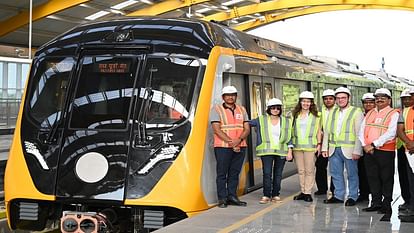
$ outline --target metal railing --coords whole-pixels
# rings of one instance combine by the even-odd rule
[[[15,128],[17,118],[21,101],[21,99],[0,99],[0,129],[11,129]]]

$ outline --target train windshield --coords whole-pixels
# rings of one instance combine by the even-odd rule
[[[188,119],[194,94],[196,79],[200,71],[202,65],[201,61],[193,57],[173,56],[149,56],[147,60],[144,73],[145,85],[140,88],[139,95],[140,98],[148,101],[149,103],[142,119],[146,124],[146,129],[171,127],[178,123]]]
[[[51,128],[61,117],[61,113],[63,109],[66,96],[69,77],[76,60],[70,57],[53,57],[51,58],[45,59],[39,63],[34,65],[34,76],[27,103],[30,110],[30,119],[42,128]]]
[[[141,57],[133,54],[102,54],[95,55],[84,55],[81,61],[81,67],[72,108],[69,126],[73,128],[109,130],[125,129],[127,126],[128,118],[131,107],[132,99],[137,68]]]

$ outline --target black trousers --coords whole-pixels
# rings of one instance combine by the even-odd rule
[[[366,169],[365,166],[365,159],[366,155],[364,151],[363,157],[362,155],[358,161],[358,167],[359,185],[359,197],[363,199],[368,199],[370,191],[368,182]]]
[[[413,212],[414,210],[414,173],[407,160],[406,169],[407,167],[407,172],[410,190],[410,202],[409,207]]]
[[[399,178],[401,193],[402,199],[403,197],[404,202],[409,203],[410,203],[410,185],[408,180],[409,174],[408,172],[409,164],[407,168],[408,161],[407,158],[405,154],[405,147],[403,146],[397,150],[397,162]]]
[[[375,149],[373,154],[367,154],[364,160],[369,187],[372,195],[372,206],[381,206],[387,210],[391,211],[391,205],[393,189],[394,180],[395,162],[395,151],[387,151],[379,150]]]
[[[327,173],[327,169],[329,158],[326,158],[321,155],[319,155],[316,160],[315,165],[316,166],[315,179],[318,190],[318,191],[327,193],[328,188]],[[334,191],[334,186],[332,181],[331,179],[330,189],[333,194]]]

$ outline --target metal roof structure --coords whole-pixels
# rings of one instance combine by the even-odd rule
[[[206,20],[214,20],[240,30],[248,30],[277,21],[299,16],[327,11],[365,9],[385,9],[414,10],[414,0],[209,0],[87,0],[32,0],[32,47],[38,47],[53,38],[80,24],[96,20],[108,20],[128,16],[135,17],[147,15],[156,15],[168,17],[188,17]],[[1,0],[0,5],[0,45],[8,45],[28,47],[29,35],[29,15],[30,0]]]

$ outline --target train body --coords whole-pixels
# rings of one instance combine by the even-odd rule
[[[58,37],[40,48],[35,55],[20,109],[5,175],[5,197],[9,226],[13,229],[42,230],[61,219],[62,232],[74,232],[77,228],[99,232],[147,232],[201,212],[216,205],[215,166],[209,112],[213,105],[221,103],[221,88],[226,85],[235,85],[239,91],[237,102],[245,106],[251,118],[263,114],[266,100],[275,97],[283,99],[285,114],[296,104],[300,91],[311,90],[319,97],[324,89],[347,86],[355,93],[354,104],[359,105],[359,96],[378,87],[388,86],[396,96],[402,90],[400,86],[368,80],[360,74],[338,77],[321,74],[318,70],[329,71],[329,67],[306,58],[289,46],[255,37],[214,23],[183,19],[141,18],[116,20],[80,26]],[[261,164],[254,151],[255,139],[254,135],[249,138],[250,144],[240,179],[239,195],[261,186]],[[293,164],[288,164],[284,173],[293,173]]]

